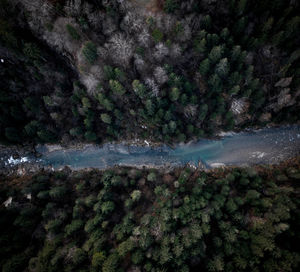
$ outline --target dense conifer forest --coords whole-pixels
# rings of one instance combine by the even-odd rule
[[[139,170],[132,168],[117,168],[105,171],[73,172],[66,170],[58,172],[40,172],[32,176],[12,177],[3,177],[1,183],[0,198],[1,202],[8,200],[0,208],[0,264],[2,272],[99,271],[107,272],[124,271],[297,271],[299,267],[299,230],[300,226],[299,199],[300,164],[298,160],[291,163],[274,167],[268,167],[221,170],[206,172],[184,168],[171,171],[159,170]]]
[[[100,143],[104,141],[139,138],[168,143],[185,141],[205,136],[212,136],[219,130],[239,130],[244,128],[269,124],[294,123],[299,122],[300,72],[299,61],[300,53],[299,49],[300,9],[298,1],[211,0],[195,1],[160,0],[154,1],[113,0],[109,1],[21,0],[0,0],[0,72],[1,76],[0,89],[0,138],[3,143],[88,141]]]
[[[14,161],[14,148],[19,155],[39,144],[58,143],[60,147],[126,140],[127,144],[138,139],[148,144],[172,144],[216,136],[222,131],[234,131],[286,124],[299,124],[300,108],[300,2],[294,0],[0,0],[0,160],[5,152]],[[296,158],[278,165],[227,168],[203,171],[199,169],[184,167],[154,169],[121,167],[110,168],[102,171],[94,169],[74,171],[66,167],[58,172],[51,168],[28,171],[8,170],[9,175],[0,174],[0,272],[181,272],[216,271],[287,272],[300,271],[300,200],[299,196],[300,160]]]

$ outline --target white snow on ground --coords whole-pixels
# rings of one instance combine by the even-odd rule
[[[213,168],[216,168],[225,167],[225,164],[223,163],[213,163],[209,165]]]
[[[11,205],[12,201],[12,197],[9,197],[4,203],[3,201],[3,205],[6,207],[9,207],[7,206]]]
[[[16,165],[22,163],[27,162],[29,161],[28,157],[22,157],[19,159],[15,159],[11,156],[8,160],[8,164],[12,165]]]
[[[251,155],[252,158],[263,158],[266,154],[267,153],[263,152],[255,151],[257,152],[252,152]]]
[[[222,137],[233,136],[237,134],[238,133],[232,132],[234,131],[230,131],[226,132],[222,131],[216,135],[218,135],[218,136]]]

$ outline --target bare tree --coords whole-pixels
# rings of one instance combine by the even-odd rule
[[[156,60],[161,61],[162,61],[164,57],[168,55],[169,51],[169,49],[162,43],[158,43],[155,47],[155,49],[154,56]]]
[[[152,78],[146,78],[145,81],[146,86],[150,89],[152,96],[153,96],[157,97],[159,94],[159,88],[154,79]]]
[[[187,105],[184,109],[184,113],[185,117],[190,118],[194,117],[197,113],[197,111],[198,105],[194,105],[191,104]]]
[[[181,56],[182,52],[182,50],[180,46],[178,45],[180,44],[174,43],[176,44],[172,44],[170,51],[170,56],[175,59]]]
[[[115,64],[119,65],[120,64],[124,67],[128,67],[129,65],[130,60],[132,57],[134,53],[134,44],[131,39],[130,39],[119,33],[120,34],[115,34],[110,40],[108,44],[106,44],[106,46],[110,52],[110,55],[115,63]]]
[[[147,29],[143,29],[141,33],[138,36],[138,41],[141,45],[145,47],[149,47],[149,46],[151,42],[151,36],[148,31]]]
[[[160,66],[159,66],[154,69],[154,76],[156,80],[157,83],[161,85],[162,85],[168,81],[168,77],[166,71]]]
[[[121,24],[121,28],[127,32],[128,33],[137,33],[144,29],[143,22],[143,20],[139,17],[137,13],[132,12],[128,12],[124,18]]]

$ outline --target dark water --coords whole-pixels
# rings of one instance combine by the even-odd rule
[[[146,166],[150,167],[183,165],[189,163],[197,165],[200,160],[207,167],[215,167],[221,164],[230,165],[246,165],[257,164],[276,163],[283,160],[300,154],[300,126],[288,126],[290,127],[272,128],[268,128],[256,131],[246,132],[225,136],[219,140],[201,140],[195,143],[179,145],[174,149],[164,146],[155,148],[138,146],[133,146],[122,144],[107,144],[101,147],[94,145],[90,145],[78,150],[70,149],[66,149],[49,152],[44,148],[40,149],[42,164],[47,165],[51,165],[55,168],[59,168],[67,165],[74,169],[80,169],[90,167],[101,169],[117,165],[136,166]]]

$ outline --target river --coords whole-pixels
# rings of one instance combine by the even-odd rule
[[[67,165],[74,169],[79,169],[92,167],[101,169],[118,165],[135,166],[139,167],[144,166],[153,167],[174,166],[183,165],[187,163],[197,166],[199,161],[208,168],[224,165],[235,165],[240,166],[258,164],[273,164],[300,154],[300,126],[291,126],[279,128],[269,128],[253,131],[229,134],[225,134],[220,140],[208,140],[206,139],[186,144],[179,144],[173,149],[164,145],[164,146],[152,148],[149,146],[137,146],[122,144],[106,144],[101,147],[90,145],[80,149],[66,149],[47,152],[47,149],[41,149],[42,158],[42,164],[47,165],[52,165],[55,169]]]
[[[37,150],[40,154],[39,159],[31,157],[22,157],[17,159],[1,157],[2,167],[7,167],[29,163],[33,163],[58,169],[67,166],[75,170],[87,168],[94,168],[103,169],[115,166],[154,167],[182,166],[188,163],[197,167],[200,163],[202,167],[211,168],[222,166],[244,166],[258,164],[275,164],[287,159],[294,157],[300,154],[300,126],[295,125],[277,128],[266,128],[258,130],[235,133],[223,134],[221,138],[217,140],[212,140],[204,139],[186,144],[179,144],[173,149],[165,145],[158,147],[130,145],[125,143],[105,144],[103,146],[91,145],[85,145],[81,148],[64,148],[60,146],[54,150],[50,150],[48,145],[38,147]]]

